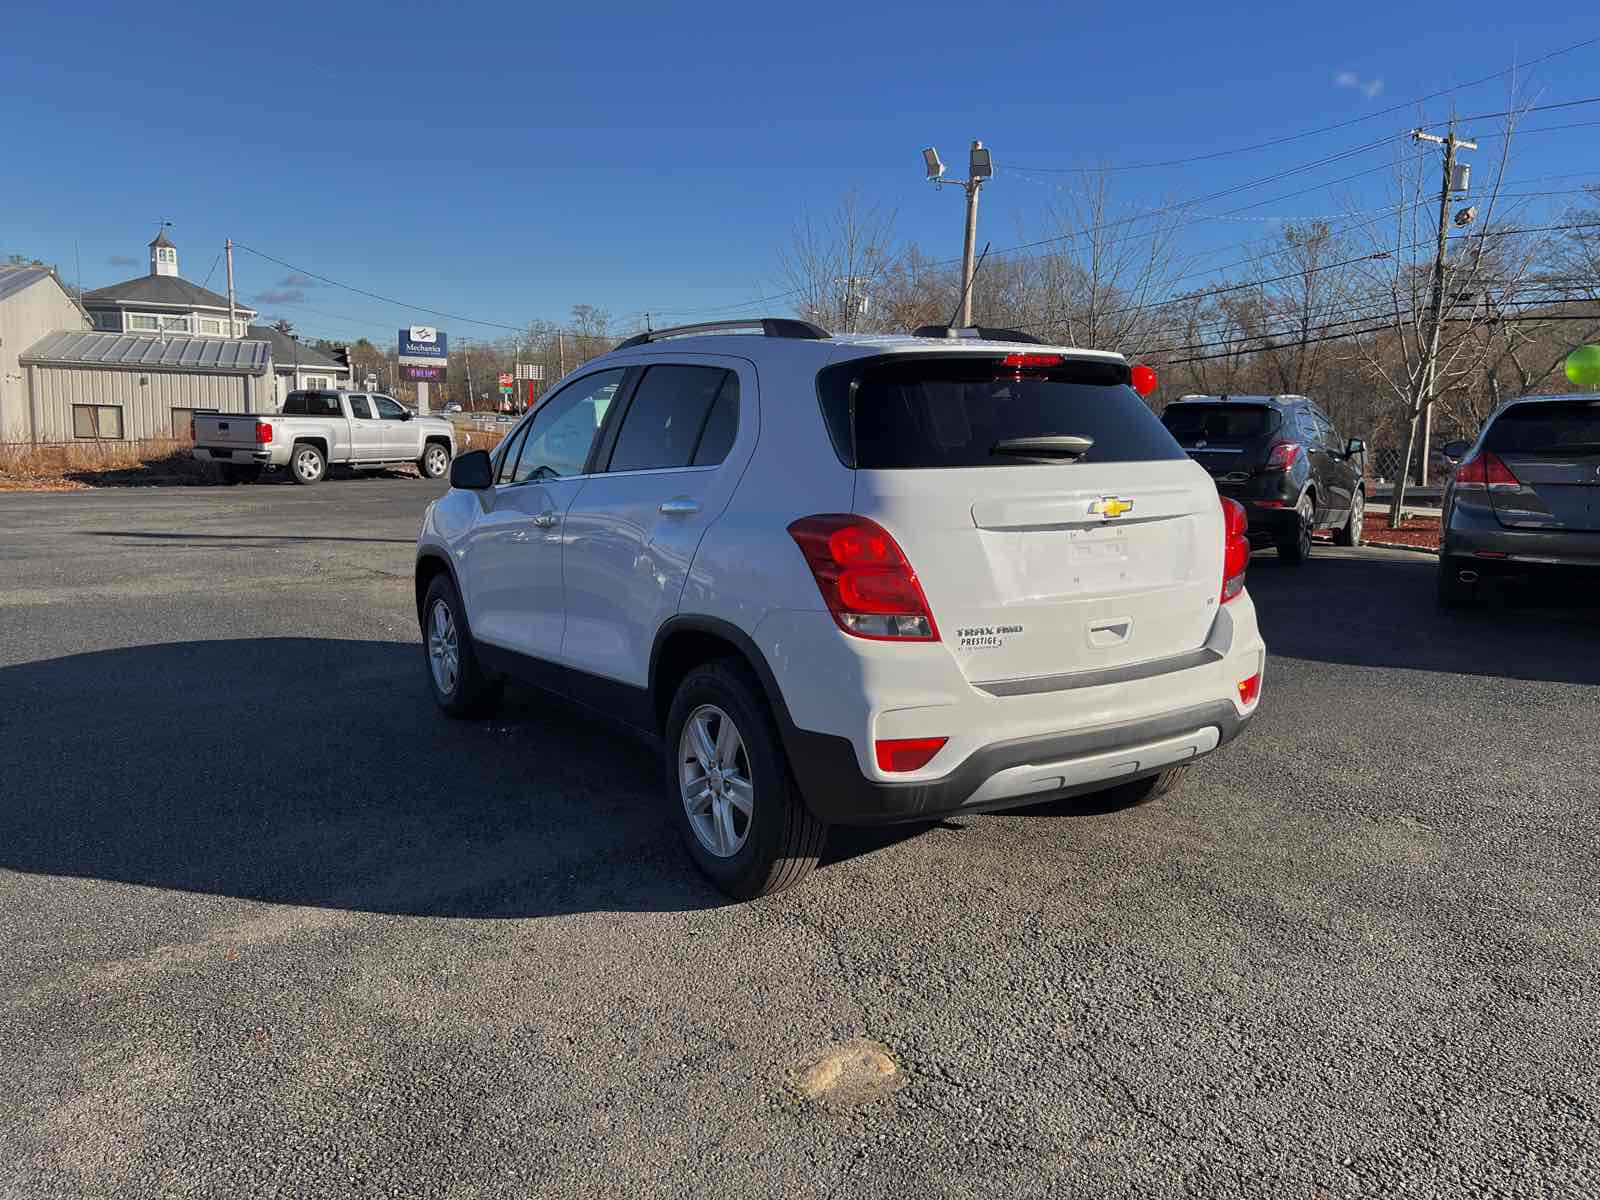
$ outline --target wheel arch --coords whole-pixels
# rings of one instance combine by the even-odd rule
[[[312,445],[320,451],[323,456],[326,465],[330,455],[328,440],[322,435],[305,434],[307,435],[296,435],[293,439],[291,450],[292,455],[292,447],[304,444]]]
[[[746,664],[755,675],[775,717],[786,745],[794,727],[773,671],[754,640],[738,626],[716,617],[679,616],[670,619],[658,630],[651,650],[648,688],[650,707],[658,733],[664,732],[672,701],[682,680],[700,664],[722,658],[734,658]]]
[[[420,552],[416,562],[414,578],[416,612],[420,624],[423,618],[423,606],[428,590],[439,575],[446,575],[465,605],[466,601],[451,561],[442,551],[430,548]]]

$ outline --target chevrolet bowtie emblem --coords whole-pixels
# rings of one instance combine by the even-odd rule
[[[1133,510],[1134,506],[1133,502],[1116,497],[1104,497],[1092,502],[1089,507],[1089,513],[1108,519],[1115,518]]]

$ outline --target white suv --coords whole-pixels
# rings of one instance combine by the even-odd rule
[[[1117,355],[1046,346],[1006,330],[933,331],[937,336],[833,336],[806,322],[770,319],[665,330],[635,337],[571,374],[496,449],[455,459],[450,492],[429,506],[418,541],[415,588],[429,678],[440,706],[457,717],[485,713],[508,677],[524,680],[609,712],[662,737],[668,800],[698,866],[728,893],[744,899],[792,886],[816,865],[828,825],[921,821],[1119,786],[1129,804],[1166,792],[1186,764],[1238,735],[1257,707],[1266,654],[1243,579],[1249,552],[1243,513],[1181,449],[1130,385],[1154,378]]]

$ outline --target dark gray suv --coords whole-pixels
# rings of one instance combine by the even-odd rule
[[[1445,455],[1460,461],[1443,497],[1438,593],[1441,605],[1455,609],[1475,603],[1479,583],[1487,578],[1555,574],[1600,577],[1600,394],[1523,397],[1499,409],[1484,426],[1476,442],[1455,441],[1444,446]]]

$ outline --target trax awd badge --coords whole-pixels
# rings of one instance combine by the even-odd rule
[[[1103,497],[1092,502],[1089,506],[1088,513],[1107,519],[1119,517],[1133,510],[1134,506],[1133,502],[1116,497]]]

